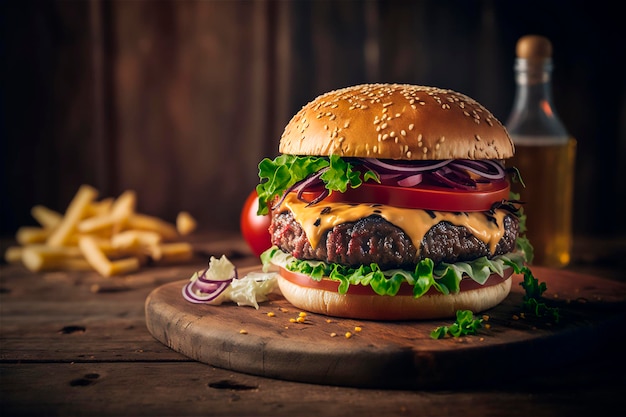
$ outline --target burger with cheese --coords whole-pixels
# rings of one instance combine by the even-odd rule
[[[522,267],[530,253],[523,237],[524,225],[518,202],[510,197],[509,172],[504,168],[504,160],[513,156],[514,146],[504,127],[487,109],[469,97],[450,90],[415,85],[367,84],[331,91],[306,104],[288,123],[280,140],[280,155],[273,159],[264,159],[259,165],[259,213],[271,216],[269,231],[273,246],[261,256],[264,264],[279,268],[278,284],[284,297],[296,307],[306,311],[340,317],[380,320],[404,320],[454,317],[457,310],[484,311],[502,302],[510,292],[513,266]]]

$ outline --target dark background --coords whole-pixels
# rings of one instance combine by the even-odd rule
[[[578,144],[575,190],[574,231],[576,235],[625,236],[626,125],[625,34],[623,15],[617,11],[619,1],[480,1],[476,0],[368,1],[3,1],[0,6],[1,100],[0,104],[1,234],[12,234],[19,225],[33,224],[29,208],[40,203],[62,212],[83,182],[98,188],[102,197],[116,196],[126,189],[137,190],[140,211],[173,221],[178,210],[189,210],[199,221],[201,229],[237,230],[240,206],[257,181],[257,163],[265,156],[275,157],[282,128],[301,106],[327,90],[367,82],[415,83],[453,89],[477,99],[505,123],[512,104],[514,92],[513,66],[515,43],[523,35],[533,33],[548,36],[554,44],[554,99],[557,111]]]

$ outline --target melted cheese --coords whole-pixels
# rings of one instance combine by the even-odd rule
[[[307,207],[307,203],[301,202],[293,192],[286,196],[281,206],[281,210],[288,209],[293,213],[295,219],[302,227],[305,232],[312,247],[316,248],[323,234],[337,225],[348,222],[353,222],[371,215],[377,215],[400,228],[406,233],[419,251],[424,236],[432,227],[441,222],[448,222],[456,226],[462,226],[468,229],[472,234],[485,243],[493,255],[497,244],[504,235],[504,218],[507,213],[503,210],[496,210],[494,214],[483,212],[466,212],[462,213],[402,208],[378,204],[356,204],[332,202],[323,202]]]

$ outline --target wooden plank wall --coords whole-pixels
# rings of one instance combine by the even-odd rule
[[[8,1],[2,2],[2,93],[1,122],[2,206],[1,233],[12,233],[19,225],[32,223],[29,208],[40,203],[62,211],[82,182],[97,186],[103,196],[114,196],[129,188],[138,191],[140,210],[172,220],[179,210],[189,210],[205,229],[237,230],[239,208],[256,182],[256,165],[262,157],[275,155],[282,127],[303,104],[327,90],[364,82],[406,82],[452,88],[476,98],[505,122],[514,94],[512,69],[516,39],[527,33],[541,33],[553,39],[555,54],[555,101],[561,117],[580,142],[576,180],[575,233],[622,236],[626,230],[624,223],[605,220],[624,212],[626,144],[626,90],[623,67],[625,31],[614,6],[602,0],[589,7],[585,1],[529,1],[525,2],[471,1],[269,1]]]

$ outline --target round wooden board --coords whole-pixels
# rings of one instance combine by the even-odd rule
[[[549,304],[559,308],[561,317],[559,323],[520,315],[523,296],[522,277],[514,274],[511,294],[503,303],[485,313],[489,318],[477,335],[433,340],[429,333],[438,326],[452,324],[454,320],[382,322],[337,318],[308,313],[304,323],[290,322],[301,312],[278,294],[257,309],[229,303],[216,306],[189,303],[182,296],[182,288],[187,279],[166,284],[153,290],[146,300],[145,309],[148,330],[160,342],[189,358],[221,368],[265,377],[319,384],[360,387],[393,388],[450,387],[515,376],[526,372],[547,371],[552,367],[579,358],[605,343],[614,332],[611,327],[626,322],[626,284],[572,272],[534,267],[533,272],[540,282],[546,282],[548,289],[544,295]],[[241,276],[260,267],[239,270]]]

